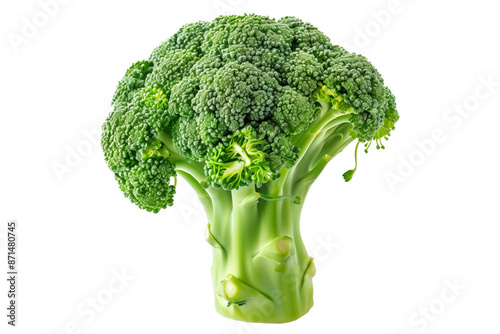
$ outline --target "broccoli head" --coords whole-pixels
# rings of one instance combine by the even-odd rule
[[[332,43],[329,38],[314,26],[290,15],[277,20],[253,14],[221,16],[212,21],[187,24],[153,50],[149,59],[133,63],[118,84],[112,100],[113,109],[103,126],[102,145],[105,159],[125,196],[140,208],[156,213],[172,205],[178,176],[182,176],[198,194],[207,212],[208,221],[207,239],[214,248],[217,262],[213,270],[217,310],[224,315],[246,321],[281,322],[292,320],[305,313],[312,306],[310,279],[314,273],[314,264],[305,251],[298,230],[298,219],[307,192],[328,162],[353,141],[364,144],[366,152],[374,140],[377,148],[385,148],[381,140],[387,140],[399,118],[394,97],[377,70],[364,56],[352,53]],[[286,272],[294,277],[298,293],[287,292],[278,287]],[[289,303],[280,303],[270,296],[272,287],[289,297]],[[263,309],[269,306],[273,310],[256,320],[251,316],[256,308]],[[272,272],[268,276],[253,274],[253,265]],[[356,168],[343,175],[346,181],[352,178]]]

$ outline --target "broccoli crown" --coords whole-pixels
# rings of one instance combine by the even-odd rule
[[[322,113],[320,106],[325,104],[341,113],[351,115],[350,135],[362,142],[379,141],[388,137],[398,118],[394,97],[385,85],[379,73],[366,58],[349,52],[331,43],[328,37],[312,25],[294,17],[285,17],[279,20],[253,14],[221,16],[210,22],[197,22],[184,25],[178,32],[155,48],[148,60],[136,62],[127,70],[123,79],[119,82],[112,101],[113,110],[103,126],[102,145],[106,160],[126,196],[143,209],[155,212],[171,204],[175,189],[171,182],[176,176],[176,163],[182,161],[202,163],[207,184],[217,188],[232,190],[253,183],[259,185],[278,178],[282,169],[294,166],[301,148],[295,146],[294,138],[304,132]]]

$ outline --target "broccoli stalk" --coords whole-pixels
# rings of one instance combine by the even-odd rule
[[[156,213],[172,205],[179,174],[195,190],[207,214],[206,240],[213,248],[212,273],[216,310],[226,317],[251,322],[283,323],[297,319],[313,307],[312,278],[315,273],[314,261],[307,253],[300,234],[300,216],[309,189],[329,162],[352,142],[356,141],[355,168],[344,173],[344,179],[349,182],[357,168],[357,148],[361,142],[367,151],[374,140],[377,148],[383,148],[382,139],[387,139],[399,117],[394,97],[378,72],[367,59],[334,45],[316,28],[293,17],[285,17],[278,21],[258,15],[220,16],[212,22],[200,22],[186,25],[177,33],[154,50],[150,59],[133,64],[119,83],[112,102],[114,108],[103,126],[102,145],[106,161],[125,196],[142,209]]]
[[[231,191],[231,196],[222,204],[223,210],[216,213],[207,228],[207,240],[213,247],[214,260],[212,270],[216,308],[219,313],[227,317],[248,322],[273,322],[278,323],[292,321],[306,313],[312,306],[312,277],[315,271],[312,259],[308,256],[300,236],[299,223],[302,204],[289,199],[282,199],[274,201],[264,200],[262,195],[258,200],[247,201],[248,197],[255,198],[256,190],[254,184]],[[259,189],[259,194],[267,192],[267,189]],[[273,198],[278,198],[270,195],[264,195]]]

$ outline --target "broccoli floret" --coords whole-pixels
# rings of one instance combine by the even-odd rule
[[[172,88],[171,92],[170,101],[168,105],[169,111],[172,115],[176,115],[184,117],[190,118],[194,117],[195,112],[193,102],[193,100],[200,89],[200,81],[199,77],[190,76],[186,76]]]
[[[322,66],[312,54],[302,51],[298,51],[290,54],[282,69],[282,85],[288,85],[294,88],[299,92],[306,96],[310,96],[313,91],[317,89],[318,83],[323,80],[322,76],[323,72]]]
[[[134,92],[139,88],[144,87],[145,81],[147,77],[153,70],[153,64],[148,61],[138,61],[131,66],[127,71],[123,79],[119,82],[116,90],[112,100],[113,104],[123,103],[127,104],[131,100],[133,91]]]
[[[180,30],[168,39],[159,45],[152,53],[149,60],[155,64],[162,60],[170,51],[181,50],[186,50],[190,51],[196,55],[201,56],[202,52],[201,47],[204,40],[204,34],[210,27],[210,22],[200,21],[195,23],[189,23],[180,28]]]
[[[208,147],[202,140],[202,134],[195,119],[184,117],[179,117],[171,129],[171,134],[176,148],[182,156],[189,160],[204,161]]]
[[[383,112],[387,106],[388,98],[387,90],[379,73],[365,57],[353,54],[341,57],[333,60],[332,65],[325,73],[325,85],[334,90],[346,100],[357,112],[368,111],[374,109],[379,110]]]
[[[259,187],[264,183],[277,178],[277,172],[272,170],[267,159],[268,153],[270,149],[270,145],[250,127],[241,130],[237,130],[227,145],[221,143],[208,155],[209,159],[205,169],[207,177],[207,181],[216,188],[222,188],[225,190],[231,190],[250,185],[253,183]]]
[[[175,167],[169,160],[162,157],[151,157],[140,161],[138,164],[132,167],[125,177],[119,179],[120,188],[132,202],[142,209],[152,212],[157,213],[160,209],[164,209],[168,206],[173,205],[173,197],[175,193],[175,185],[171,185],[171,179],[176,177]]]
[[[261,121],[270,118],[275,107],[275,98],[279,85],[277,81],[250,63],[240,64],[233,62],[227,64],[218,71],[214,78],[213,84],[210,88],[212,99],[208,100],[210,104],[205,105],[205,110],[209,109],[213,110],[218,118],[223,120],[229,131],[234,132],[244,127],[249,121]]]
[[[364,144],[366,152],[373,141],[377,148],[385,148],[381,141],[388,139],[399,118],[395,98],[374,66],[363,56],[351,53],[332,43],[326,35],[311,24],[290,16],[277,19],[251,14],[221,16],[210,22],[189,23],[154,49],[149,59],[134,63],[119,82],[112,100],[113,110],[103,125],[102,144],[105,159],[125,196],[142,209],[157,213],[173,204],[178,175],[182,176],[196,191],[207,213],[207,240],[214,248],[214,263],[212,271],[217,312],[225,316],[243,321],[288,322],[305,314],[312,305],[312,278],[315,272],[314,262],[307,254],[300,236],[300,214],[309,189],[331,159],[355,141],[355,168],[343,174],[345,181],[351,180],[357,168],[357,147]]]
[[[352,54],[352,55],[340,57],[332,61],[332,66],[326,71],[324,83],[342,101],[354,110],[351,117],[352,128],[351,135],[363,142],[367,142],[366,148],[373,139],[381,139],[374,136],[379,131],[386,121],[391,122],[391,112],[388,111],[389,107],[389,101],[391,100],[391,109],[395,111],[392,105],[395,105],[394,98],[388,89],[384,84],[382,77],[372,64],[363,56]],[[390,131],[393,126],[388,123],[385,129]],[[390,135],[388,131],[383,137]],[[387,113],[390,119],[385,118]]]
[[[312,104],[309,99],[290,87],[285,85],[277,96],[277,106],[272,118],[280,127],[283,132],[289,135],[295,135],[305,130],[314,119],[316,115],[316,109]]]
[[[187,76],[192,67],[199,59],[196,54],[188,50],[177,50],[175,51],[169,51],[160,61],[156,63],[151,74],[147,78],[145,84],[150,87],[156,87],[162,89],[165,94],[169,97],[172,88],[185,77]]]

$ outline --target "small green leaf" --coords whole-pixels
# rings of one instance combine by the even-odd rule
[[[355,169],[354,169],[346,171],[343,175],[343,179],[344,177],[345,182],[349,182],[352,178],[355,172]]]

